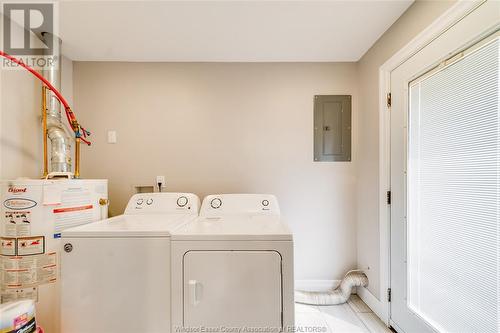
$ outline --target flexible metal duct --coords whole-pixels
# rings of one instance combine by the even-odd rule
[[[315,305],[333,305],[345,303],[349,298],[354,287],[366,287],[368,284],[368,278],[361,270],[352,270],[347,273],[344,278],[336,289],[324,292],[312,292],[296,290],[295,293],[295,302],[299,303]]]
[[[51,163],[51,172],[71,172],[71,143],[70,138],[66,132],[61,120],[61,107],[60,103],[52,91],[47,90],[47,134],[50,141],[51,151],[50,157]],[[49,33],[42,33],[42,38],[45,40],[53,38],[54,52],[50,55],[55,60],[51,67],[46,66],[42,72],[44,77],[57,89],[60,90],[61,82],[61,69],[62,65],[61,52],[61,40],[57,37]]]

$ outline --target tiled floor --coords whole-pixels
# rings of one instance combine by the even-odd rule
[[[298,332],[347,333],[392,333],[385,325],[371,310],[357,295],[352,295],[348,303],[331,306],[313,306],[301,304],[295,304],[296,314],[296,325]]]

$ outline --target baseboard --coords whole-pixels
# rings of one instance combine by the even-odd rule
[[[340,284],[340,280],[295,280],[295,289],[297,290],[312,291],[323,291],[330,290],[335,288]]]
[[[366,288],[362,287],[357,287],[357,293],[358,295],[382,321],[387,325],[389,320],[388,315],[386,304],[382,302],[378,299]]]

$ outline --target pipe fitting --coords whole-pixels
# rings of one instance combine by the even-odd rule
[[[47,134],[49,139],[51,143],[51,168],[52,172],[71,172],[71,156],[70,152],[71,148],[71,143],[69,138],[67,134],[61,124],[53,124],[52,126],[48,125],[48,129]]]

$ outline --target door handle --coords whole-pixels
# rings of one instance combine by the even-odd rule
[[[201,285],[198,281],[194,280],[190,280],[188,281],[189,289],[189,297],[192,305],[198,305],[200,302],[199,296],[200,292],[198,286],[202,286]]]

